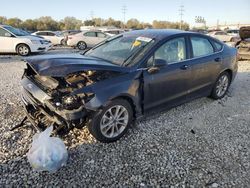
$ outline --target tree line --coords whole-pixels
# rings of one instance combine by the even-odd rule
[[[180,22],[176,22],[164,21],[154,20],[151,25],[151,23],[145,23],[133,18],[128,20],[125,24],[121,21],[110,18],[109,19],[95,18],[88,20],[83,21],[75,18],[76,17],[66,17],[63,19],[59,21],[54,20],[52,17],[48,16],[41,17],[36,19],[30,19],[22,20],[16,17],[14,18],[7,18],[3,16],[0,16],[0,24],[4,24],[23,29],[27,31],[48,30],[56,31],[61,30],[69,30],[80,29],[80,27],[84,25],[87,26],[94,26],[99,27],[104,26],[122,28],[133,29],[137,29],[152,28],[161,29],[168,28],[179,29],[180,27]],[[185,22],[183,22],[181,27],[184,31],[189,29],[189,24]]]

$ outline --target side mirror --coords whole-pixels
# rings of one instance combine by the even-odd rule
[[[13,36],[9,33],[7,32],[3,35],[6,37],[11,37]]]
[[[167,61],[163,59],[155,59],[154,61],[154,65],[155,67],[159,67],[166,66],[167,65]]]
[[[154,61],[154,65],[148,69],[148,73],[150,74],[154,74],[158,72],[159,72],[161,66],[162,67],[167,65],[167,62],[165,60],[161,59],[155,59]]]

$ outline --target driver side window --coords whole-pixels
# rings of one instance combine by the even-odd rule
[[[178,38],[172,39],[168,41],[164,44],[155,52],[154,59],[162,59],[166,61],[169,64],[177,63],[181,61],[186,59],[186,55],[185,38],[183,37]]]

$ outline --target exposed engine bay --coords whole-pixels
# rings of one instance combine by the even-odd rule
[[[24,91],[25,95],[23,99],[28,116],[28,118],[38,129],[43,130],[49,125],[53,124],[54,128],[60,133],[64,133],[71,129],[75,127],[80,128],[84,126],[87,121],[87,115],[89,111],[83,107],[89,100],[93,98],[94,93],[83,93],[76,95],[72,95],[72,92],[78,90],[96,83],[97,82],[111,78],[120,73],[109,71],[97,70],[92,70],[82,71],[70,74],[64,77],[60,77],[42,76],[36,73],[31,66],[27,63],[27,68],[24,73],[22,83],[24,87]]]

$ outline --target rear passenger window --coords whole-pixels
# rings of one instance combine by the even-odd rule
[[[98,32],[97,33],[97,37],[102,38],[106,38],[106,35],[104,33]]]
[[[213,47],[209,41],[209,40],[204,38],[198,37],[191,37],[191,41],[193,50],[193,55],[194,57],[198,57],[208,55],[214,53],[214,51]]]
[[[49,32],[46,34],[49,36],[55,36],[55,33]]]
[[[223,45],[220,43],[214,41],[214,44],[216,48],[216,51],[220,51],[222,49]]]
[[[84,36],[91,37],[96,37],[96,33],[94,32],[88,32],[84,34]]]
[[[47,36],[47,33],[45,32],[39,32],[37,33],[36,34],[36,35],[43,36]]]

